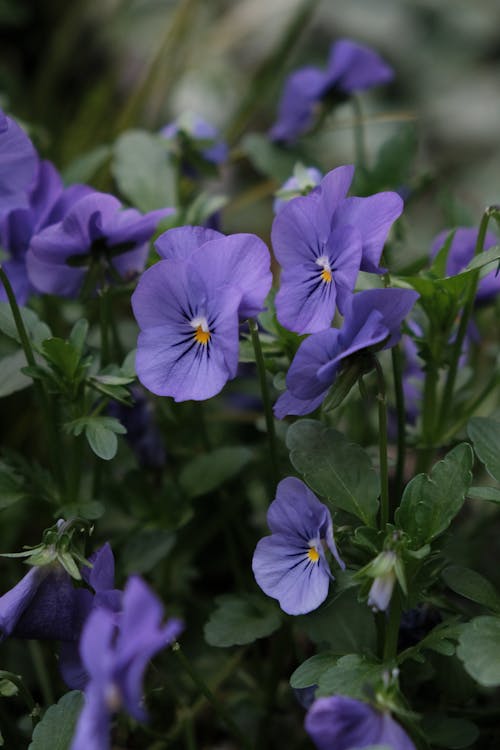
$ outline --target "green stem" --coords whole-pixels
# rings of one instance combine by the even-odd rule
[[[50,680],[46,667],[41,647],[38,641],[30,640],[28,646],[35,671],[45,705],[48,706],[52,705],[55,701],[55,699]]]
[[[351,102],[354,113],[354,128],[353,128],[355,152],[355,160],[357,168],[365,169],[367,165],[366,149],[365,144],[363,115],[360,101],[358,97],[352,96]]]
[[[34,354],[14,293],[9,280],[1,265],[0,266],[0,279],[4,287],[13,316],[16,327],[20,340],[27,362],[30,367],[36,366]]]
[[[393,377],[394,383],[397,418],[397,456],[395,480],[395,497],[399,499],[402,492],[404,477],[404,471],[406,452],[406,420],[405,401],[403,387],[401,353],[400,346],[396,345],[391,351]]]
[[[21,676],[4,670],[0,670],[0,680],[7,680],[12,683],[17,687],[19,695],[23,698],[26,705],[30,713],[33,725],[34,728],[40,720],[39,709],[30,691],[25,685]]]
[[[380,506],[380,529],[384,530],[389,520],[389,495],[388,472],[387,444],[388,442],[387,425],[386,389],[384,376],[382,368],[376,357],[374,357],[373,362],[377,374],[378,390],[377,398],[378,406],[379,436],[379,452],[380,474],[381,487]]]
[[[99,316],[100,326],[101,348],[101,365],[106,366],[109,362],[109,290],[106,288],[102,288],[99,293]]]
[[[467,289],[466,300],[463,309],[456,338],[453,347],[450,365],[443,393],[438,423],[441,431],[443,430],[453,401],[453,395],[458,367],[459,360],[461,355],[468,324],[473,310],[477,288],[480,276],[479,270],[473,273]],[[473,257],[475,257],[484,250],[484,245],[488,224],[493,212],[492,208],[488,207],[483,214],[479,228]]]
[[[395,591],[392,596],[390,606],[388,618],[386,622],[384,645],[384,651],[383,655],[384,661],[390,661],[395,659],[397,655],[398,636],[399,632],[401,613],[401,608],[397,592]]]
[[[426,371],[424,386],[422,410],[422,446],[419,452],[417,467],[417,472],[423,472],[427,471],[434,451],[434,447],[436,440],[435,428],[436,424],[437,398],[437,387],[439,375],[437,365],[433,361],[428,363]]]
[[[260,342],[257,322],[253,319],[248,320],[256,360],[265,415],[270,451],[270,453],[275,483],[279,481],[279,470],[274,420],[268,386],[264,359]]]
[[[195,670],[184,654],[179,643],[176,642],[172,647],[172,652],[191,678],[200,691],[213,707],[216,712],[231,731],[235,738],[240,744],[241,747],[247,750],[252,750],[252,746],[248,740],[243,734],[233,719]]]

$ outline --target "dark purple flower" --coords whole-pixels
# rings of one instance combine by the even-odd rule
[[[76,591],[69,575],[57,562],[41,566],[33,566],[25,576],[10,590],[0,597],[0,641],[9,636],[33,639],[51,639],[65,641],[73,640],[78,624],[76,601]]]
[[[165,259],[190,260],[195,264],[199,263],[210,266],[210,275],[214,286],[230,285],[237,287],[242,294],[238,313],[242,321],[257,315],[263,308],[264,302],[272,283],[272,275],[270,269],[270,256],[267,245],[255,235],[240,233],[227,236],[217,231],[198,226],[184,226],[168,230],[155,241],[155,247],[161,257]]]
[[[229,379],[235,377],[238,361],[238,316],[245,318],[261,310],[271,283],[268,249],[255,235],[240,234],[227,237],[201,227],[183,227],[166,233],[158,240],[157,249],[168,260],[162,260],[144,273],[132,297],[133,311],[141,329],[138,341],[136,368],[139,379],[154,394],[171,396],[177,401],[207,399],[218,393]]]
[[[315,187],[321,182],[323,175],[317,168],[298,165],[294,171],[294,175],[285,181],[276,194],[273,206],[274,213],[278,214],[279,212],[288,201],[295,197],[309,193],[311,189]]]
[[[393,77],[393,70],[370,48],[347,39],[336,41],[331,47],[327,69],[323,70],[312,66],[302,68],[295,71],[286,80],[278,111],[278,119],[269,132],[269,137],[274,141],[291,143],[310,128],[314,122],[317,107],[325,97],[332,95],[342,98],[358,91],[389,82]]]
[[[270,505],[267,516],[268,525],[272,533],[258,542],[253,558],[252,567],[257,583],[268,596],[278,599],[281,607],[287,613],[293,615],[305,614],[317,608],[327,597],[330,580],[333,580],[323,545],[324,541],[341,568],[345,567],[338,554],[334,541],[332,521],[328,508],[322,504],[300,479],[289,477],[279,483],[275,499]]]
[[[167,125],[160,130],[160,134],[166,138],[172,139],[181,134],[193,141],[195,146],[198,146],[200,152],[204,159],[215,164],[220,164],[227,160],[229,151],[226,143],[220,140],[220,136],[216,128],[211,124],[198,115],[186,113],[177,120]]]
[[[35,149],[31,141],[19,125],[0,110],[0,215],[9,208],[27,206],[25,193],[34,176],[37,162],[37,157]]]
[[[84,627],[80,643],[81,658],[90,678],[85,689],[85,701],[71,746],[71,750],[108,750],[110,746],[110,716],[122,707],[138,721],[144,721],[147,717],[141,705],[143,676],[148,663],[155,654],[176,640],[183,627],[179,620],[172,618],[162,625],[163,609],[161,603],[145,583],[138,577],[131,577],[126,585],[123,597],[123,607],[118,623],[114,614],[105,608],[96,608],[89,617]]]
[[[392,224],[401,214],[403,207],[402,199],[395,193],[380,193],[366,198],[346,197],[354,172],[354,166],[343,166],[329,172],[323,179],[318,187],[307,196],[294,198],[283,207],[273,222],[272,241],[275,255],[282,267],[281,287],[276,297],[277,320],[284,326],[299,333],[314,333],[330,326],[337,306],[342,315],[351,297],[359,270],[380,272],[378,265],[386,238]]]
[[[400,327],[403,320],[410,311],[419,295],[412,290],[388,288],[362,291],[352,297],[341,329],[327,329],[309,336],[300,346],[291,365],[286,378],[287,390],[277,401],[274,408],[275,416],[280,419],[289,414],[303,415],[315,410],[324,400],[340,369],[347,359],[365,350],[377,350],[389,348],[395,345],[400,337]]]
[[[457,274],[465,268],[473,258],[478,232],[477,228],[469,228],[459,227],[455,232],[448,253],[446,267],[446,275],[451,276]],[[486,276],[480,280],[477,290],[476,299],[478,303],[489,301],[500,292],[500,274],[496,274],[496,267]],[[445,230],[436,236],[432,243],[430,255],[433,259],[445,243],[451,230]],[[484,244],[484,251],[498,244],[498,239],[492,232],[487,232]]]
[[[101,265],[102,274],[109,280],[111,272],[126,280],[133,277],[142,271],[148,254],[148,244],[160,219],[171,213],[174,209],[161,209],[142,215],[135,209],[122,209],[121,203],[111,195],[93,192],[74,203],[61,221],[43,230],[33,238],[27,257],[27,265],[30,281],[38,291],[70,297],[78,296],[90,266]]]
[[[387,711],[379,711],[367,703],[345,696],[339,695],[317,699],[308,711],[305,721],[305,729],[319,750],[360,750],[378,745],[391,750],[415,750],[415,745],[402,728]]]
[[[73,185],[65,190],[59,173],[49,161],[39,161],[37,167],[35,179],[26,193],[27,206],[15,207],[3,214],[0,220],[0,247],[10,255],[3,265],[14,291],[18,304],[24,305],[34,289],[29,280],[26,265],[26,255],[33,237],[44,228],[60,221],[73,203],[90,192],[91,188],[84,185]],[[0,283],[0,300],[6,300],[6,293]]]
[[[59,651],[59,668],[62,676],[69,689],[84,689],[89,677],[80,657],[78,644],[83,626],[92,611],[97,608],[104,608],[113,613],[118,613],[122,607],[123,592],[116,589],[114,581],[115,575],[114,557],[110,545],[106,543],[89,557],[92,568],[83,565],[81,571],[83,580],[87,583],[91,590],[82,587],[74,590],[74,603],[75,613],[74,618],[73,639],[61,643]]]

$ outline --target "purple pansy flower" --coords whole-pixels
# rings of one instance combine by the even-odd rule
[[[465,268],[473,258],[478,234],[478,229],[459,227],[455,232],[448,253],[446,265],[446,275],[451,276],[457,274]],[[476,295],[476,299],[478,303],[489,301],[500,292],[500,274],[496,273],[496,267],[479,282]],[[445,230],[436,236],[431,247],[430,255],[433,259],[445,243],[451,230]],[[484,244],[485,251],[498,244],[498,238],[491,232],[487,232]]]
[[[217,165],[222,163],[227,160],[229,150],[227,144],[221,140],[218,130],[211,124],[198,115],[191,113],[186,113],[175,121],[165,126],[160,130],[160,134],[166,138],[171,139],[177,137],[179,133],[183,134],[196,143],[196,141],[201,141],[200,152],[205,159],[210,162]]]
[[[268,249],[255,235],[242,234],[226,237],[217,232],[199,227],[183,227],[167,232],[158,239],[157,248],[166,259],[144,272],[132,297],[133,311],[141,329],[138,341],[136,368],[139,379],[154,394],[171,396],[177,401],[207,399],[217,394],[229,379],[235,377],[238,361],[238,319],[254,315],[261,310],[271,283]]]
[[[35,288],[42,292],[71,297],[76,297],[82,286],[88,270],[92,263],[102,263],[107,280],[111,270],[123,279],[131,278],[142,271],[148,254],[148,244],[160,219],[172,213],[173,209],[161,209],[142,215],[135,209],[122,209],[121,203],[111,195],[97,192],[93,192],[76,201],[60,222],[45,229],[33,238],[27,257],[28,276]]]
[[[324,541],[341,568],[345,567],[338,554],[334,541],[332,520],[328,508],[322,504],[300,479],[289,477],[279,483],[275,499],[270,505],[267,516],[268,524],[272,534],[259,541],[253,556],[252,567],[257,583],[268,596],[278,599],[281,607],[287,613],[293,615],[305,614],[317,608],[327,597],[330,582],[333,578],[325,554]]]
[[[25,193],[35,174],[37,159],[36,151],[30,139],[17,123],[0,111],[0,215],[9,208],[27,206]]]
[[[318,187],[307,196],[294,198],[283,207],[273,222],[272,241],[275,255],[282,267],[281,286],[276,297],[277,320],[285,327],[298,333],[314,333],[330,326],[337,306],[342,315],[352,294],[359,270],[381,272],[378,266],[386,238],[392,224],[401,214],[404,205],[398,194],[390,192],[376,194],[367,198],[346,197],[354,172],[354,166],[343,166],[329,172],[323,179]]]
[[[242,233],[227,236],[217,231],[199,226],[184,226],[168,230],[155,241],[155,247],[160,256],[165,259],[190,260],[194,263],[209,264],[212,282],[214,286],[229,284],[238,288],[242,295],[238,312],[241,321],[256,315],[263,310],[264,301],[270,289],[272,282],[269,251],[265,243],[255,235]]]
[[[310,66],[296,70],[286,80],[278,111],[278,119],[269,132],[269,137],[274,141],[292,143],[312,126],[318,104],[327,96],[333,94],[341,97],[389,82],[394,74],[392,69],[373,49],[344,38],[331,46],[327,69],[323,70]]]
[[[11,589],[0,597],[0,641],[9,636],[33,639],[51,639],[65,641],[73,641],[78,625],[78,618],[76,602],[76,591],[69,575],[58,563],[54,562],[43,566],[33,566],[25,576]]]
[[[8,276],[18,303],[23,306],[34,289],[29,280],[26,265],[26,255],[32,238],[44,228],[60,221],[73,203],[92,191],[90,187],[83,185],[74,185],[65,189],[60,176],[55,167],[48,161],[39,161],[35,179],[26,194],[27,205],[23,207],[15,207],[5,213],[0,220],[0,245],[4,251],[8,252],[10,257],[2,264]],[[6,293],[0,283],[0,300],[6,300]]]
[[[291,365],[286,378],[287,390],[277,401],[274,408],[275,416],[280,419],[289,414],[300,415],[309,414],[321,405],[345,360],[353,355],[367,349],[385,349],[394,346],[400,338],[400,327],[403,320],[410,311],[419,295],[412,290],[388,288],[363,291],[353,296],[346,313],[343,325],[340,329],[328,329],[312,335],[302,342]]]
[[[313,704],[306,715],[305,728],[318,750],[358,750],[379,746],[392,750],[415,750],[415,745],[402,728],[387,711],[379,711],[367,703],[345,696],[338,695],[329,697],[318,698]]]
[[[118,613],[122,607],[123,592],[114,588],[115,568],[113,552],[108,542],[90,556],[89,561],[93,567],[83,566],[81,570],[83,579],[93,591],[83,588],[74,589],[75,623],[72,640],[61,643],[59,651],[59,668],[62,676],[69,689],[83,689],[89,678],[86,670],[81,661],[78,643],[83,626],[92,611],[97,608],[105,608],[111,612]]]
[[[155,654],[176,640],[183,627],[180,620],[172,618],[162,625],[163,609],[161,603],[145,583],[138,577],[131,577],[125,588],[123,598],[123,608],[118,623],[114,614],[105,608],[97,608],[90,615],[84,627],[80,643],[80,652],[83,663],[89,675],[89,680],[85,689],[85,701],[71,746],[71,750],[110,750],[110,725],[111,715],[122,707],[138,721],[144,721],[147,717],[141,705],[143,676],[148,663]]]

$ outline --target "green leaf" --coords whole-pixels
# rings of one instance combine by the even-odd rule
[[[257,171],[277,180],[279,182],[283,182],[293,174],[294,167],[297,160],[297,156],[289,151],[278,146],[269,141],[264,135],[256,133],[249,133],[241,139],[240,147],[243,152]]]
[[[124,572],[128,575],[134,573],[147,573],[155,568],[168,554],[174,546],[176,537],[171,531],[160,529],[144,529],[133,534],[125,546],[123,553],[123,558],[125,561]]]
[[[231,447],[223,447],[196,457],[183,467],[179,479],[180,486],[188,497],[193,498],[209,493],[227,481],[233,478],[249,464],[253,457],[253,452],[245,447],[233,446]]]
[[[321,675],[338,661],[338,655],[330,651],[324,651],[311,657],[301,664],[292,674],[290,678],[290,684],[292,688],[299,689],[310,687],[319,683]]]
[[[89,328],[88,320],[82,318],[75,323],[71,331],[69,338],[69,342],[80,355],[80,357],[83,352]]]
[[[270,600],[262,598],[257,595],[223,595],[216,598],[217,608],[210,617],[204,628],[205,639],[210,646],[229,647],[235,645],[244,645],[253,642],[257,639],[268,636],[280,627],[281,621],[281,614],[276,604]]]
[[[63,171],[64,180],[66,184],[81,183],[85,183],[90,182],[92,178],[101,167],[103,167],[110,157],[112,152],[110,146],[105,145],[101,145],[85,153],[80,157],[72,161]]]
[[[7,396],[24,389],[32,385],[33,380],[20,370],[26,366],[26,359],[23,351],[19,350],[0,359],[0,369],[2,376],[0,383],[0,398]]]
[[[7,678],[2,678],[0,681],[0,697],[10,697],[14,696],[18,694],[19,690],[18,686],[13,682]]]
[[[496,245],[488,250],[484,251],[473,257],[473,258],[461,273],[462,274],[468,274],[473,271],[480,269],[489,264],[498,261],[500,258],[500,246]],[[486,273],[490,273],[492,269],[488,269]]]
[[[481,575],[475,571],[458,565],[453,565],[444,569],[441,575],[446,585],[456,593],[488,608],[496,612],[500,612],[500,595],[489,581]]]
[[[432,468],[430,475],[420,474],[413,478],[405,489],[401,503],[396,515],[397,524],[408,534],[414,548],[420,547],[434,539],[446,530],[462,506],[472,477],[471,473],[473,457],[470,445],[463,443],[453,449]]]
[[[434,745],[451,750],[458,750],[471,746],[477,739],[479,735],[479,731],[475,724],[467,720],[460,718],[451,718],[443,714],[427,714],[422,718],[421,728],[429,741]]]
[[[126,433],[126,429],[117,419],[109,417],[89,417],[82,420],[76,420],[76,422],[84,422],[86,438],[91,448],[96,455],[104,460],[110,460],[116,455],[118,443],[116,433],[121,434]],[[74,434],[77,434],[76,429]]]
[[[348,441],[340,432],[327,428],[318,421],[306,419],[294,423],[287,432],[287,446],[290,451],[290,459],[293,465],[304,477],[311,488],[326,498],[334,509],[342,509],[360,518],[365,525],[374,525],[378,507],[379,479],[366,452],[359,446]]]
[[[14,504],[26,496],[23,477],[15,472],[11,467],[0,461],[0,510],[7,508]]]
[[[480,684],[486,687],[492,687],[500,685],[500,618],[491,616],[481,616],[474,619],[464,625],[459,640],[457,655],[462,661],[467,672]]]
[[[145,212],[166,207],[172,207],[177,204],[176,183],[176,169],[170,159],[168,144],[165,139],[160,136],[141,130],[131,130],[122,134],[115,143],[113,153],[112,172],[121,193],[136,207]]]
[[[369,661],[357,654],[349,654],[339,659],[336,664],[323,672],[319,678],[318,689],[316,693],[317,697],[339,694],[358,699],[366,698],[367,690],[373,689],[376,684],[380,681],[384,666]]]
[[[500,504],[500,488],[495,487],[491,486],[477,486],[469,488],[467,495],[471,498],[479,499]]]
[[[73,379],[79,367],[81,356],[81,352],[69,341],[60,338],[52,337],[43,342],[42,348],[42,352],[48,361],[53,365],[69,380]]]
[[[469,421],[467,429],[468,434],[473,444],[475,452],[491,476],[500,482],[500,422],[492,418],[482,417],[474,417]]]
[[[83,693],[75,690],[66,694],[55,704],[49,707],[41,721],[34,730],[32,740],[27,750],[69,750],[75,730],[77,720],[84,702]]]
[[[51,336],[50,330],[46,324],[41,321],[33,310],[20,306],[19,310],[25,327],[30,338],[37,346],[41,344],[43,340]],[[0,302],[0,331],[17,342],[21,343],[9,303],[5,302]]]
[[[357,601],[357,589],[349,588],[339,596],[329,597],[321,607],[305,616],[296,617],[295,621],[316,644],[327,644],[329,649],[338,656],[353,652],[360,653],[376,652],[376,631],[374,615],[367,605]]]

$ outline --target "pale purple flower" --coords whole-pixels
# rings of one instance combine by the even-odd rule
[[[180,135],[188,138],[199,151],[205,160],[217,165],[222,163],[227,160],[229,151],[227,144],[220,139],[220,135],[216,127],[198,115],[191,113],[186,113],[175,121],[165,126],[160,130],[160,134],[164,137],[170,139],[178,137]]]
[[[341,39],[332,45],[326,71],[310,66],[298,69],[287,78],[278,110],[278,119],[269,132],[269,137],[274,141],[293,142],[313,125],[318,105],[328,96],[333,95],[341,99],[352,94],[390,81],[393,77],[393,71],[373,49],[347,39]]]
[[[272,230],[272,242],[276,258],[282,267],[281,286],[276,298],[276,309],[279,322],[285,327],[298,333],[315,333],[330,326],[337,306],[342,315],[352,295],[359,270],[380,272],[379,263],[385,241],[392,225],[402,212],[403,202],[395,192],[380,193],[369,197],[346,197],[354,172],[354,166],[343,166],[331,171],[324,177],[319,186],[306,196],[294,198],[284,206],[274,220]]]
[[[143,675],[149,662],[156,653],[175,641],[184,627],[180,620],[172,618],[163,624],[163,606],[142,579],[134,576],[129,579],[123,594],[123,608],[117,623],[116,615],[107,608],[97,608],[92,611],[84,627],[80,643],[80,652],[83,664],[89,675],[89,680],[85,689],[85,701],[71,746],[71,750],[110,750],[110,726],[112,714],[123,708],[138,721],[145,721],[147,716],[141,704]]]
[[[321,182],[323,175],[316,167],[304,167],[300,165],[295,168],[293,176],[287,179],[279,189],[276,194],[273,206],[274,213],[277,215],[287,202],[293,198],[309,193],[311,189],[315,187]]]
[[[28,205],[25,192],[34,178],[37,161],[36,151],[31,141],[22,128],[13,120],[0,111],[0,215],[6,210],[16,207],[22,207]]]
[[[161,209],[142,215],[136,209],[122,209],[121,203],[112,195],[96,192],[92,192],[74,203],[61,221],[43,230],[32,239],[27,258],[27,267],[30,280],[36,289],[42,292],[70,297],[78,296],[89,270],[96,272],[96,281],[108,283],[114,274],[124,280],[132,279],[143,270],[149,249],[149,242],[161,218],[172,213],[173,209]],[[97,286],[94,282],[92,292]]]
[[[253,558],[252,567],[256,581],[266,594],[278,600],[283,611],[292,615],[304,614],[317,608],[327,597],[330,580],[334,579],[327,560],[323,543],[328,548],[341,568],[345,567],[338,554],[334,541],[332,520],[328,508],[320,502],[308,487],[299,478],[289,477],[279,483],[275,499],[270,505],[267,516],[268,525],[272,533],[258,542]]]
[[[415,745],[404,730],[387,711],[380,711],[369,704],[346,696],[337,695],[335,696],[318,698],[313,704],[306,715],[305,728],[318,750],[361,750],[375,746],[381,746],[390,750],[415,750]]]
[[[330,328],[311,335],[301,343],[286,377],[287,391],[281,395],[274,407],[275,416],[280,419],[289,414],[304,415],[313,411],[321,405],[341,368],[352,357],[361,355],[365,352],[389,348],[395,345],[401,336],[400,327],[403,320],[410,311],[419,295],[412,290],[389,288],[363,291],[353,296],[347,309],[343,325],[340,329]]]

